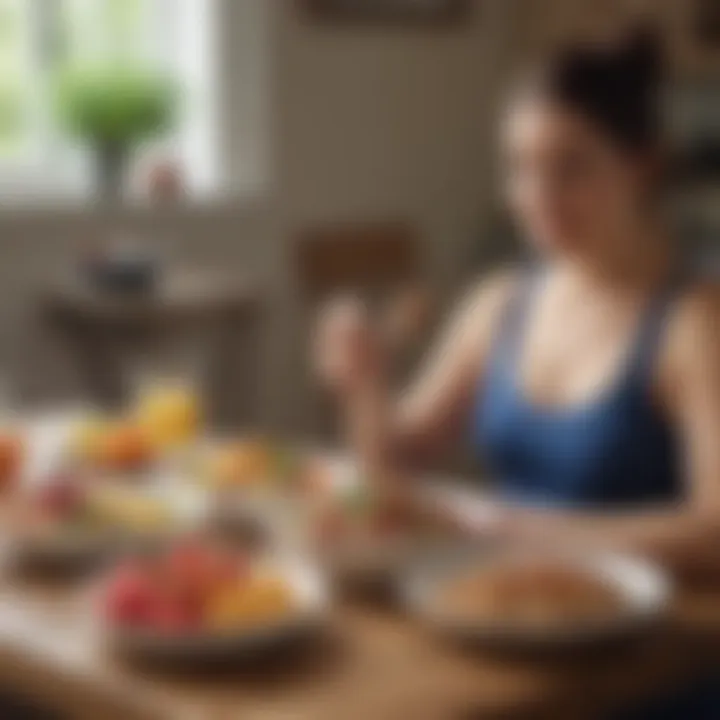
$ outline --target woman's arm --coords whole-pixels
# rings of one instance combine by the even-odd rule
[[[679,506],[638,513],[579,513],[552,511],[508,511],[504,519],[504,532],[525,539],[560,541],[564,544],[584,543],[624,548],[648,554],[681,570],[712,567],[720,568],[720,293],[715,288],[702,288],[682,303],[668,329],[667,346],[662,355],[659,372],[659,399],[679,428],[684,442],[688,484],[688,498]]]
[[[408,453],[433,454],[458,437],[472,404],[476,399],[500,321],[517,281],[515,273],[507,272],[494,276],[483,282],[464,297],[455,313],[442,331],[439,339],[426,358],[417,377],[393,404],[391,418],[391,432]]]
[[[384,349],[381,338],[360,305],[346,302],[331,307],[321,320],[318,359],[322,378],[337,391],[349,441],[370,476],[378,478],[397,471],[403,459],[417,459],[437,452],[452,435],[456,422],[474,396],[474,389],[479,381],[497,323],[515,283],[513,273],[503,273],[491,278],[467,294],[427,360],[419,377],[398,400],[388,387]]]
[[[501,521],[499,533],[515,541],[531,543],[536,546],[546,543],[553,546],[611,549],[631,551],[653,558],[682,574],[690,574],[720,569],[720,522],[716,514],[690,507],[623,514],[547,511],[509,511]]]

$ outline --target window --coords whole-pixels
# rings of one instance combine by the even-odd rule
[[[149,150],[173,156],[192,191],[210,190],[217,181],[214,81],[213,9],[218,0],[0,0],[0,190],[52,194],[60,190],[80,194],[89,192],[92,185],[91,159],[86,148],[63,132],[56,108],[56,79],[63,69],[77,64],[112,61],[140,64],[167,72],[181,89],[181,109],[176,130],[153,144]]]

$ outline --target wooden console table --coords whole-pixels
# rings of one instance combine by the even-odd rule
[[[255,420],[261,336],[261,300],[258,288],[246,280],[205,273],[169,274],[154,291],[146,295],[117,296],[95,292],[77,283],[67,284],[51,289],[45,297],[43,309],[51,328],[59,332],[75,359],[91,397],[103,405],[115,407],[127,397],[128,381],[122,363],[128,356],[148,353],[179,335],[201,333],[208,339],[204,363],[210,386],[207,393],[211,400],[213,420],[237,424],[239,413],[246,424]]]

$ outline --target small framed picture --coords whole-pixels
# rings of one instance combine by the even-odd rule
[[[663,15],[663,26],[666,30],[669,52],[675,68],[684,79],[703,77],[715,82],[720,68],[720,0],[683,0],[683,2],[666,3]]]
[[[470,14],[474,0],[303,0],[305,6],[311,16],[318,20],[336,22],[411,25],[450,25],[462,22]]]
[[[720,52],[720,0],[696,0],[695,5],[695,16],[694,21],[696,38],[699,44],[709,51],[716,52]]]

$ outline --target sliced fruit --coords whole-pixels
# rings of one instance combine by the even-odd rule
[[[2,433],[0,436],[0,489],[8,486],[14,484],[17,480],[21,470],[25,452],[23,440],[20,436],[12,433]]]
[[[218,630],[225,630],[257,623],[262,623],[277,619],[287,614],[292,608],[292,595],[286,583],[278,578],[255,578],[249,581],[233,585],[223,589],[209,604],[206,617],[208,627]]]
[[[98,458],[101,465],[106,468],[119,471],[130,471],[139,469],[148,464],[154,455],[153,447],[147,434],[139,427],[131,424],[119,423],[109,427],[101,438],[99,444]]]

